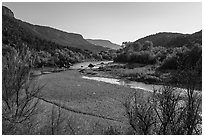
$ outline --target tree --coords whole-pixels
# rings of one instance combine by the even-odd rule
[[[183,125],[184,127],[183,118],[183,114],[182,116],[184,109],[182,105],[181,106],[182,100],[182,98],[180,92],[176,91],[176,89],[170,86],[163,86],[163,88],[159,90],[154,90],[153,98],[154,106],[154,110],[159,124],[157,128],[156,126],[157,132],[157,134],[160,134],[164,135],[169,134],[184,134]]]
[[[152,50],[153,46],[153,42],[151,41],[145,41],[143,45],[142,50]]]
[[[151,97],[145,98],[143,94],[142,94],[135,93],[134,95],[126,105],[125,103],[126,110],[128,114],[129,118],[129,122],[132,127],[137,133],[146,135],[150,134],[154,134],[152,128],[156,122],[156,114],[155,114],[153,106],[151,102]]]
[[[184,116],[185,126],[184,128],[186,132],[186,134],[190,135],[195,134],[200,134],[201,130],[200,132],[201,129],[198,128],[198,125],[201,125],[202,120],[201,113],[202,95],[200,92],[195,90],[196,88],[199,84],[198,77],[200,77],[200,73],[197,67],[195,67],[195,68],[191,66],[190,68],[187,68],[183,70],[179,70],[178,79],[180,79],[180,83],[179,81],[178,85],[183,85],[186,90],[185,99],[186,97],[185,103],[185,107]]]
[[[28,124],[31,116],[35,114],[36,107],[38,103],[38,99],[35,97],[39,95],[38,94],[41,88],[40,89],[37,85],[36,87],[34,83],[30,78],[30,71],[33,65],[34,59],[34,58],[31,54],[31,52],[27,49],[29,48],[24,48],[20,51],[17,51],[13,48],[11,48],[11,51],[6,53],[3,57],[2,62],[2,117],[2,122],[3,128],[2,130],[3,134],[22,134],[22,132],[24,132],[28,130],[26,124]]]
[[[198,83],[197,78],[200,72],[195,68],[190,69],[186,67],[186,70],[180,70],[176,76],[179,80],[178,86],[184,89],[175,88],[171,86],[165,86],[158,90],[154,90],[153,94],[148,95],[149,99],[140,96],[138,94],[129,99],[130,101],[126,107],[128,111],[129,120],[130,124],[137,133],[142,134],[146,134],[179,135],[188,135],[201,134],[202,128],[201,123],[202,125],[202,116],[201,118],[202,109],[201,111],[202,97],[201,92],[195,90]],[[155,119],[151,118],[154,117]]]
[[[139,42],[133,42],[132,45],[133,51],[140,51],[142,48],[142,44]]]

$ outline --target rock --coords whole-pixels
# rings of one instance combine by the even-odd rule
[[[85,69],[81,69],[80,71],[79,69],[79,72],[84,73]]]
[[[92,68],[96,65],[91,64],[88,65],[89,68]]]

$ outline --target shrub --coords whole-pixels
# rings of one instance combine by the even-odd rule
[[[149,64],[155,64],[156,62],[156,57],[152,52],[148,51],[139,51],[141,52],[136,52],[128,53],[124,54],[124,53],[118,55],[114,60],[116,62],[121,62],[134,63]]]
[[[150,64],[152,64],[156,63],[156,59],[154,55],[149,51],[141,51],[139,52],[134,52],[131,56],[130,54],[130,58],[128,62],[135,63]]]
[[[184,130],[183,125],[184,127],[183,114],[184,108],[182,104],[182,99],[180,95],[180,92],[178,92],[173,88],[169,86],[164,86],[163,88],[159,90],[155,90],[153,95],[154,109],[156,116],[158,120],[157,123],[159,123],[157,127],[155,127],[157,131],[157,134],[164,134],[162,135],[171,134],[183,134]]]
[[[169,55],[163,62],[159,68],[160,69],[173,69],[173,70],[177,69],[179,65],[178,64],[178,58],[175,56],[173,56]]]
[[[124,62],[122,63],[127,62],[127,55],[125,53],[121,53],[119,54],[114,58],[114,62]]]
[[[29,76],[30,76],[30,71],[32,66],[33,60],[32,56],[30,52],[27,48],[25,48],[20,51],[16,51],[15,49],[11,48],[10,52],[5,53],[2,60],[2,115],[2,126],[3,124],[2,133],[5,134],[22,134],[26,132],[28,132],[29,128],[28,126],[30,118],[35,112],[38,101],[38,99],[34,98],[39,94],[40,88],[35,86]]]
[[[144,98],[144,97],[137,94],[134,94],[133,98],[130,101],[126,106],[128,114],[130,120],[129,122],[133,129],[134,129],[136,133],[141,134],[147,135],[148,134],[154,134],[153,128],[152,128],[156,122],[154,110],[153,112],[153,106],[151,102],[150,98]]]
[[[143,50],[152,50],[153,46],[153,42],[151,41],[145,41],[143,45],[142,51]]]
[[[179,79],[176,85],[183,88],[183,89],[176,88],[167,85],[162,88],[158,90],[153,90],[155,91],[147,96],[149,96],[148,100],[143,94],[142,96],[137,94],[133,96],[129,103],[128,102],[126,106],[130,124],[137,133],[142,134],[160,134],[164,135],[168,134],[179,135],[186,135],[201,134],[202,128],[201,123],[202,125],[202,118],[201,116],[202,110],[201,106],[202,102],[202,94],[200,91],[196,91],[195,89],[199,83],[197,79],[200,74],[199,69],[192,67],[189,68],[178,70],[178,73],[174,76]],[[154,120],[155,124],[147,124],[153,122]],[[151,116],[154,116],[155,119],[152,119]]]
[[[192,67],[196,67],[196,65],[200,58],[201,60],[202,56],[202,46],[198,44],[194,44],[193,48],[192,49],[185,52],[184,53],[184,57],[182,61],[182,63],[180,63],[183,67],[183,69],[187,67],[189,68]]]
[[[192,67],[196,67],[197,62],[202,58],[202,49],[201,45],[197,44],[195,44],[192,49],[189,50],[189,49],[184,46],[185,47],[175,48],[173,49],[172,53],[168,55],[164,61],[162,63],[160,67],[160,69],[172,69],[174,70],[179,69],[183,69]]]

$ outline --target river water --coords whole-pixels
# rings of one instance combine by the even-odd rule
[[[155,85],[147,84],[141,82],[127,81],[122,80],[118,79],[111,78],[99,77],[94,77],[82,76],[82,78],[86,79],[99,81],[108,83],[113,84],[119,85],[132,88],[137,89],[141,89],[152,92],[154,89],[158,89],[157,90],[161,88],[163,86],[159,85]]]
[[[160,85],[147,84],[140,82],[130,81],[126,81],[121,79],[111,78],[102,77],[88,76],[82,76],[83,79],[87,79],[92,80],[104,82],[112,84],[120,85],[123,86],[135,89],[141,89],[151,92],[153,92],[154,89],[157,90],[162,88],[164,86]],[[84,62],[75,64],[71,67],[69,68],[74,69],[84,69],[88,68],[88,65],[91,64],[95,65],[94,68],[97,68],[102,65],[100,64],[103,62],[103,64],[106,64],[114,62],[112,61],[98,61],[94,62]],[[181,88],[177,88],[178,91],[185,91],[185,90]],[[199,92],[201,91],[197,91],[195,92]]]
[[[98,68],[101,64],[102,63],[106,64],[114,62],[112,61],[89,61],[91,62],[87,62],[77,63],[70,67],[70,69],[84,69],[88,68],[88,65],[91,64],[96,65],[92,68]]]
[[[111,78],[101,77],[94,77],[82,76],[83,79],[86,79],[99,81],[108,83],[113,84],[115,84],[128,87],[136,89],[142,89],[148,91],[153,91],[153,89],[159,89],[163,86],[159,85],[155,85],[147,84],[140,82],[129,81],[125,81],[120,79]],[[93,68],[97,68],[102,65],[101,64],[101,63],[106,64],[114,62],[112,61],[97,61],[93,62],[94,61],[90,62],[84,62],[75,64],[69,68],[72,69],[87,69],[89,64],[91,64],[96,65],[92,68],[95,69]]]

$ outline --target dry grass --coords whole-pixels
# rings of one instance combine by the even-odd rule
[[[38,82],[43,85],[46,84],[42,92],[41,96],[45,99],[60,105],[63,107],[63,113],[66,117],[66,121],[71,121],[73,127],[77,132],[76,134],[105,134],[107,129],[111,126],[115,129],[119,130],[121,134],[125,134],[130,132],[130,126],[128,122],[128,119],[124,105],[123,105],[127,98],[133,94],[136,90],[117,85],[108,84],[108,83],[101,82],[90,80],[82,79],[80,74],[74,70],[64,72],[51,74],[39,76]],[[38,118],[45,117],[51,109],[50,104],[42,101],[40,108],[44,108],[39,115],[45,115]],[[69,133],[64,131],[60,133],[72,134],[69,129]],[[98,128],[94,126],[98,123],[100,125]],[[75,111],[69,111],[73,109]],[[38,120],[41,121],[42,119]]]

